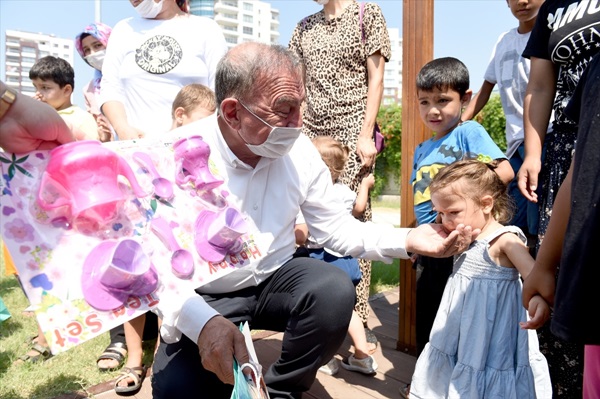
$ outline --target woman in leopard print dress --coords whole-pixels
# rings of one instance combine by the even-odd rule
[[[391,57],[390,42],[385,20],[379,6],[373,3],[360,4],[354,0],[315,0],[324,6],[322,10],[301,20],[296,27],[288,47],[303,60],[306,68],[306,101],[303,116],[303,132],[311,138],[322,135],[333,137],[351,148],[352,152],[340,180],[357,193],[363,177],[373,172],[376,154],[373,138],[374,127],[383,92],[384,65]],[[360,259],[362,279],[357,288],[357,299],[356,310],[366,327],[368,316],[368,302],[371,271],[371,261]],[[362,220],[372,220],[370,200]]]

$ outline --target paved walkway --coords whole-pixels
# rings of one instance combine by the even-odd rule
[[[379,366],[377,374],[371,377],[358,373],[347,371],[340,367],[339,373],[333,377],[318,373],[317,378],[311,389],[304,395],[304,399],[372,399],[399,398],[399,388],[410,380],[415,363],[415,358],[396,350],[396,343],[398,331],[398,310],[399,292],[397,288],[373,297],[370,301],[371,310],[369,324],[381,344],[374,355]],[[264,368],[268,367],[280,354],[282,333],[262,332],[254,336],[255,340],[254,344],[259,358]],[[123,399],[112,390],[112,381],[90,388],[87,395],[81,394],[66,395],[54,399],[82,399],[86,398],[101,399]],[[151,399],[150,376],[144,380],[142,389],[135,395],[128,397],[134,399]],[[339,360],[350,355],[350,342],[348,338],[341,347],[336,356]]]
[[[373,215],[372,220],[376,223],[389,223],[399,227],[400,223],[400,209],[384,208],[373,208]]]

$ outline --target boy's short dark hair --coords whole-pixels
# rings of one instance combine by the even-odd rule
[[[443,57],[431,61],[421,68],[417,76],[416,82],[417,90],[426,91],[431,91],[436,88],[440,90],[450,89],[459,93],[461,97],[466,93],[469,88],[469,73],[467,67],[458,59],[451,57]]]
[[[74,89],[74,69],[67,61],[61,58],[52,56],[47,56],[38,60],[32,67],[29,72],[29,78],[32,79],[50,80],[58,84],[61,89],[68,84]]]

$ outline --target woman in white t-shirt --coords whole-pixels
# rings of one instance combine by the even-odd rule
[[[103,74],[101,94],[101,111],[107,116],[120,140],[156,136],[169,130],[171,125],[171,105],[179,90],[187,84],[200,83],[214,89],[214,80],[217,63],[228,49],[221,28],[211,19],[188,14],[187,0],[129,0],[140,16],[123,19],[113,27],[103,67]]]

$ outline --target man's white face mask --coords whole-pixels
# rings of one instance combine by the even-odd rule
[[[271,131],[266,139],[262,144],[256,145],[250,144],[238,133],[249,149],[256,155],[267,158],[280,158],[288,153],[299,136],[300,136],[302,129],[301,127],[280,127],[272,126],[258,116],[250,110],[240,101],[238,102],[251,114],[265,125],[271,128]]]
[[[149,19],[155,18],[162,10],[164,0],[160,0],[158,3],[153,0],[144,0],[134,8],[141,17]]]

